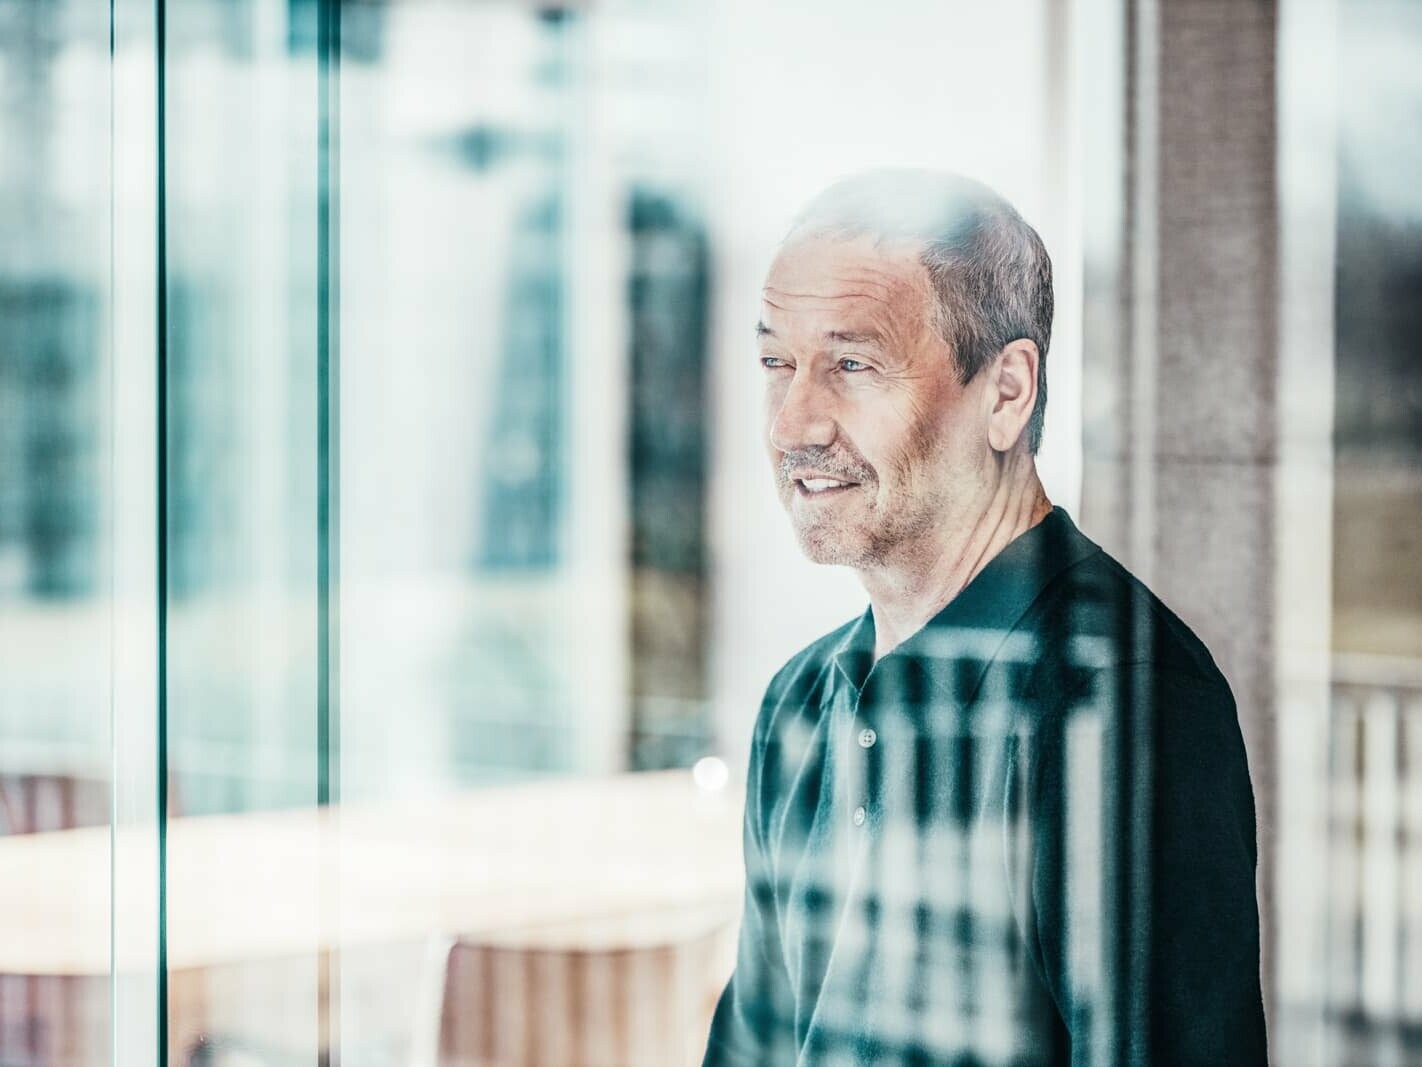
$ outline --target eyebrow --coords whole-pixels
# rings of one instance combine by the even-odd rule
[[[842,344],[861,345],[882,345],[882,339],[877,333],[871,332],[835,331],[828,331],[825,335],[826,340]]]
[[[842,344],[882,346],[882,338],[875,332],[864,332],[833,330],[825,332],[824,337],[826,341]],[[757,322],[755,329],[756,337],[772,337],[776,336],[774,331],[762,322]]]

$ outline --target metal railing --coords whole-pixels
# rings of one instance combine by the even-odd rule
[[[1327,731],[1324,811],[1323,964],[1319,985],[1324,1063],[1388,1066],[1422,1062],[1422,660],[1348,654],[1334,656]]]

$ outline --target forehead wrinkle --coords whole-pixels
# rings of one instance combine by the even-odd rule
[[[871,293],[853,292],[832,294],[806,293],[791,292],[767,287],[763,294],[763,301],[770,306],[782,311],[789,310],[767,295],[774,292],[781,299],[825,303],[833,303],[851,299],[860,299],[869,300],[879,304],[888,304],[888,300],[883,296]]]
[[[786,315],[831,313],[838,315],[842,324],[828,328],[852,333],[873,332],[885,336],[917,332],[924,319],[923,308],[915,302],[907,302],[871,292],[854,291],[831,295],[793,292],[767,287],[762,294],[762,304]],[[858,322],[870,324],[870,330],[866,331]]]
[[[846,270],[826,280],[826,288],[830,291],[797,291],[767,283],[763,288],[766,293],[779,293],[788,297],[830,299],[861,298],[884,302],[891,300],[896,292],[905,288],[903,280],[884,276],[883,272],[871,270]]]
[[[796,307],[783,307],[765,297],[764,304],[782,313],[786,318],[775,317],[774,321],[785,329],[784,340],[796,336],[826,348],[866,342],[854,340],[853,335],[864,335],[867,341],[879,347],[891,347],[912,331],[905,322],[897,321],[886,302],[871,298],[855,307],[845,308],[837,298],[810,297]],[[759,336],[781,338],[781,332],[768,327]]]
[[[865,250],[848,248],[844,242],[836,241],[811,241],[797,248],[783,249],[762,288],[762,303],[785,315],[836,315],[836,321],[827,331],[865,332],[860,324],[869,324],[882,338],[882,348],[904,357],[931,333],[936,296],[932,281],[914,247],[885,252],[877,247],[866,255]],[[815,337],[816,345],[824,343],[824,338]]]

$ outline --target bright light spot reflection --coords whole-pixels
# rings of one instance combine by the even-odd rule
[[[715,792],[725,787],[729,779],[729,770],[725,762],[717,757],[709,756],[699,759],[692,769],[693,780],[700,789],[707,792]]]

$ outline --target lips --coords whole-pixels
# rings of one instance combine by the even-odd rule
[[[800,496],[805,497],[818,497],[833,496],[846,490],[856,487],[859,483],[843,479],[831,477],[820,473],[820,472],[797,472],[791,480]]]
[[[850,455],[835,457],[803,454],[799,455],[781,454],[776,478],[783,492],[788,489],[796,499],[806,501],[825,501],[832,500],[870,483],[873,478],[872,468]]]
[[[810,479],[797,479],[797,483],[808,492],[815,493],[847,487],[851,483],[843,482],[827,478],[812,478]]]

